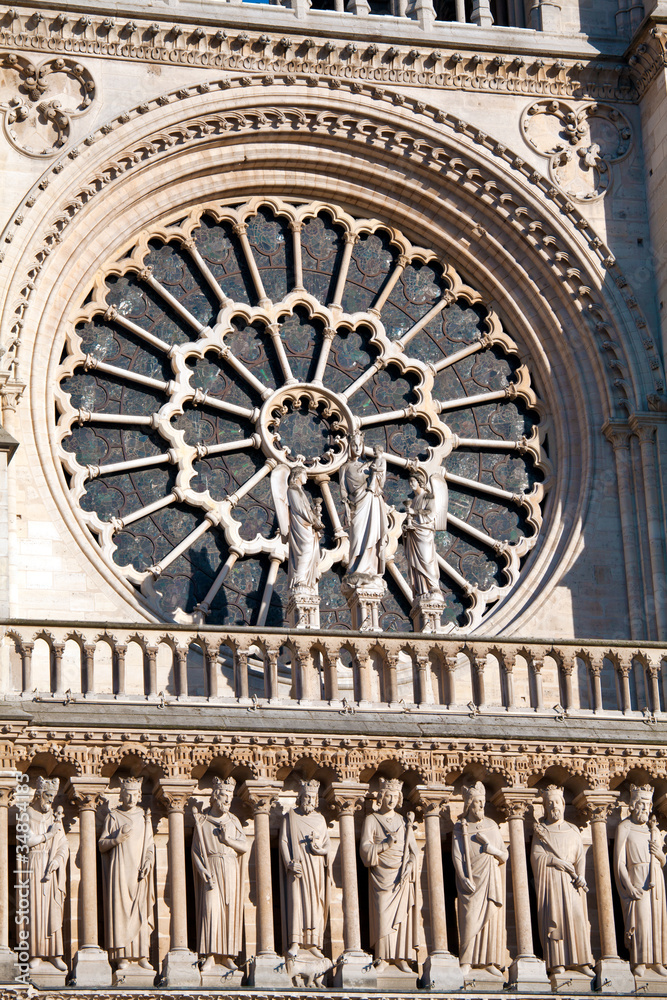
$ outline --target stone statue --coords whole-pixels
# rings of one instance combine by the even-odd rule
[[[409,483],[415,497],[414,502],[406,504],[407,516],[403,526],[404,547],[408,570],[408,577],[415,599],[424,596],[442,599],[442,593],[440,587],[440,573],[435,542],[435,531],[446,529],[448,500],[448,492],[446,483],[442,476],[432,476],[430,482],[423,470],[418,469],[410,475]]]
[[[330,859],[330,842],[325,818],[317,810],[320,788],[319,781],[301,782],[295,808],[289,810],[283,818],[280,841],[280,852],[286,875],[286,939],[288,946],[288,959],[295,960],[302,950],[317,959],[323,959],[324,934],[328,916],[331,880]]]
[[[585,852],[580,832],[574,825],[564,820],[565,802],[562,788],[550,784],[543,794],[546,821],[536,824],[532,843],[531,862],[536,885],[539,931],[548,974],[558,975],[567,969],[578,971],[589,977],[594,977],[593,962],[590,944],[590,928],[586,910]]]
[[[312,591],[316,591],[320,573],[320,535],[323,529],[321,518],[321,501],[312,502],[303,487],[307,479],[306,469],[298,464],[290,472],[287,491],[287,505],[289,513],[289,527],[288,538],[289,552],[288,585],[291,590],[301,587],[305,587]]]
[[[453,835],[452,858],[456,875],[458,903],[457,907],[460,945],[460,962],[464,976],[468,976],[472,967],[485,969],[495,976],[502,977],[506,959],[505,900],[504,866],[508,858],[498,826],[492,819],[485,817],[486,789],[480,781],[463,788],[464,806],[462,818],[456,823]]]
[[[663,868],[667,860],[663,848],[664,838],[659,834],[654,816],[650,816],[654,789],[649,785],[639,787],[631,785],[630,816],[620,822],[616,834],[614,860],[615,878],[622,904],[625,923],[625,940],[630,952],[630,964],[636,976],[644,976],[647,966],[660,975],[667,976],[667,914]]]
[[[64,950],[62,930],[64,905],[66,890],[66,868],[69,855],[69,845],[63,827],[63,809],[59,806],[54,812],[52,805],[59,788],[59,779],[47,780],[39,776],[32,800],[27,808],[29,830],[27,834],[28,854],[27,868],[23,866],[22,883],[29,882],[28,950],[30,957],[29,964],[32,969],[39,967],[42,958],[48,961],[58,970],[66,973],[67,967],[63,959]]]
[[[366,817],[361,835],[360,852],[362,861],[369,869],[370,937],[375,956],[375,967],[380,972],[391,963],[403,972],[411,972],[408,962],[416,957],[419,944],[418,937],[419,918],[417,904],[417,847],[414,834],[414,814],[409,812],[406,820],[395,811],[402,801],[402,783],[395,779],[381,779],[378,797],[378,810]]]
[[[385,574],[385,553],[388,537],[388,525],[387,506],[382,493],[386,479],[386,463],[381,446],[374,447],[374,459],[370,466],[362,459],[364,447],[362,434],[358,432],[351,437],[349,444],[350,459],[341,469],[339,477],[341,495],[346,513],[349,535],[349,558],[346,579],[349,585],[373,584]]]
[[[239,821],[230,811],[235,789],[235,781],[232,777],[225,781],[215,778],[209,808],[202,812],[195,810],[195,827],[192,843],[192,857],[195,882],[197,936],[197,952],[204,958],[202,973],[211,970],[219,957],[221,966],[232,972],[238,969],[234,960],[242,948],[242,927],[243,889],[245,878],[245,857],[250,847]]]
[[[99,848],[103,856],[103,877],[106,944],[111,962],[116,962],[116,971],[127,969],[131,960],[137,960],[140,968],[154,972],[149,961],[151,935],[154,925],[154,891],[153,887],[154,845],[150,810],[144,811],[138,804],[141,794],[141,780],[134,778],[126,778],[121,781],[119,807],[108,812],[99,841]]]

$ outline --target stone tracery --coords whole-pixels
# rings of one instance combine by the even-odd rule
[[[450,625],[476,625],[488,605],[507,592],[517,580],[521,557],[536,543],[545,459],[528,370],[514,359],[516,348],[496,316],[446,262],[375,220],[356,220],[337,208],[255,199],[241,208],[210,204],[156,226],[123,248],[99,275],[82,309],[74,317],[58,388],[60,453],[73,501],[79,505],[108,562],[141,591],[152,610],[184,620],[281,622],[287,540],[276,528],[269,478],[276,467],[305,464],[310,492],[322,502],[325,525],[321,573],[331,568],[321,606],[327,624],[349,620],[336,583],[349,555],[336,481],[356,432],[365,432],[364,457],[376,451],[388,465],[386,490],[390,522],[381,627],[401,626],[413,601],[400,538],[409,471],[444,472],[452,497],[446,534],[439,539],[438,561]]]

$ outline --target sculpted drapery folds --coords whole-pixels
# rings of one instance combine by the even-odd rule
[[[506,961],[505,898],[504,866],[508,856],[498,826],[492,819],[485,817],[485,787],[480,781],[464,787],[464,810],[462,818],[456,823],[453,836],[452,857],[456,875],[460,948],[460,961],[465,976],[472,967],[483,968],[500,977]]]
[[[290,473],[287,492],[287,504],[289,512],[289,553],[288,586],[293,590],[299,586],[306,587],[310,590],[316,590],[320,574],[320,533],[323,527],[319,508],[314,506],[303,487],[307,479],[307,474],[304,466],[296,466]]]
[[[594,975],[586,904],[585,857],[584,845],[578,829],[572,824],[564,820],[565,804],[563,790],[551,784],[544,792],[545,821],[536,824],[532,843],[531,860],[536,886],[539,930],[547,968],[549,974],[557,974],[567,969],[580,971],[591,977]]]
[[[22,884],[29,883],[29,902],[28,947],[31,968],[37,966],[41,958],[47,959],[60,971],[67,971],[62,957],[64,953],[62,929],[66,884],[66,870],[69,853],[69,847],[62,823],[63,807],[53,810],[52,805],[59,788],[59,779],[47,780],[39,776],[33,798],[27,809],[29,827],[28,838],[29,852],[27,866],[22,868]]]
[[[616,834],[614,858],[615,878],[622,904],[625,924],[625,940],[630,952],[630,963],[636,975],[642,976],[648,965],[661,975],[667,976],[667,915],[664,873],[666,858],[663,848],[664,838],[657,829],[654,816],[650,816],[654,789],[649,785],[639,787],[631,785],[631,815],[620,822]]]
[[[323,958],[322,950],[329,908],[331,881],[330,854],[331,846],[325,818],[317,810],[320,786],[318,781],[301,782],[296,807],[288,811],[283,819],[280,840],[280,852],[286,875],[286,891],[285,895],[288,949],[288,955],[292,960],[297,957],[301,948],[316,958]]]
[[[415,497],[413,501],[406,504],[407,515],[403,527],[405,555],[408,568],[408,578],[415,598],[427,595],[442,598],[440,586],[440,571],[437,557],[435,532],[446,528],[448,491],[445,480],[440,476],[432,476],[430,482],[422,469],[417,469],[410,477],[409,483]]]
[[[215,779],[209,808],[203,812],[195,811],[195,827],[192,843],[192,858],[195,882],[197,937],[197,952],[205,958],[201,971],[212,969],[218,956],[224,968],[234,972],[237,967],[234,960],[242,949],[242,926],[243,890],[246,873],[245,857],[250,847],[239,821],[230,811],[235,789],[235,780],[231,778],[225,781]]]
[[[103,875],[106,945],[111,960],[116,962],[117,971],[127,968],[130,959],[138,961],[139,966],[147,970],[152,970],[148,957],[150,953],[150,938],[154,925],[154,890],[153,885],[154,845],[150,811],[142,809],[138,804],[141,794],[141,780],[127,777],[121,782],[119,807],[108,812],[99,842],[99,848],[103,856]]]
[[[418,858],[413,826],[414,815],[410,812],[406,819],[395,811],[402,801],[402,784],[397,779],[381,779],[378,797],[378,810],[366,817],[361,835],[360,852],[362,861],[369,869],[370,892],[369,897],[371,943],[375,953],[376,965],[380,971],[390,962],[402,971],[411,972],[408,961],[416,958],[419,942],[419,919],[417,901],[417,876]]]
[[[379,446],[374,449],[374,460],[370,465],[363,461],[364,442],[362,433],[356,432],[349,441],[350,460],[341,469],[339,478],[341,495],[346,511],[349,536],[349,558],[346,578],[351,585],[372,583],[385,573],[385,551],[388,534],[387,506],[382,493],[386,479],[386,461],[382,456],[382,450]]]

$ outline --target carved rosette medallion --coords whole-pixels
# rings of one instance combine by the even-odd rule
[[[380,628],[408,630],[411,596],[401,535],[412,470],[446,476],[450,497],[447,530],[436,534],[446,619],[452,628],[470,628],[517,583],[521,560],[537,541],[548,461],[543,450],[545,426],[527,368],[497,316],[448,263],[379,220],[356,219],[334,206],[255,198],[242,206],[211,203],[172,215],[128,240],[101,269],[72,315],[56,391],[58,451],[70,500],[106,563],[161,617],[190,623],[203,613],[211,624],[283,624],[287,609],[287,544],[277,525],[270,483],[274,468],[304,464],[311,500],[321,502],[323,523],[320,604],[322,627],[350,626],[350,612],[340,588],[349,549],[338,478],[355,431],[364,432],[364,461],[380,446],[388,467],[384,492],[389,508],[386,589],[379,612]]]
[[[533,103],[524,110],[521,120],[522,135],[527,144],[541,155],[549,158],[549,175],[568,197],[580,202],[596,201],[604,196],[612,182],[612,165],[623,159],[631,149],[632,131],[627,118],[613,106],[597,103],[577,107],[564,100],[541,100]]]

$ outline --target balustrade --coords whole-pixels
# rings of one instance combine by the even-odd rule
[[[465,712],[485,713],[527,713],[551,716],[616,713],[651,716],[664,712],[667,695],[667,648],[655,642],[642,645],[531,641],[520,645],[509,639],[468,639],[416,635],[310,632],[306,636],[275,629],[265,630],[161,627],[35,625],[19,623],[5,626],[0,662],[0,697],[64,701],[145,700],[166,703],[191,700],[218,703],[332,707],[359,704],[365,709]]]

